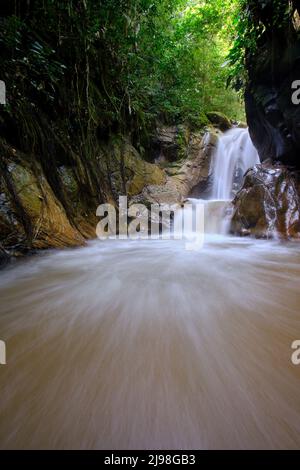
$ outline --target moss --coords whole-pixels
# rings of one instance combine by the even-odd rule
[[[36,179],[32,173],[25,167],[18,164],[8,164],[8,170],[11,176],[17,194],[21,202],[24,209],[29,216],[34,218],[39,216],[42,206],[43,197],[37,185]]]
[[[157,184],[157,185],[164,184],[166,177],[164,172],[158,165],[146,162],[141,157],[139,153],[126,139],[113,139],[115,140],[109,143],[104,154],[104,158],[109,176],[111,190],[115,199],[116,200],[119,195],[125,195],[126,194],[131,197],[140,193],[146,185]]]
[[[230,119],[224,114],[219,112],[207,112],[206,115],[210,122],[215,126],[219,127],[223,132],[230,129],[232,126]]]
[[[187,154],[187,152],[190,136],[190,131],[189,127],[182,125],[177,127],[179,128],[178,129],[176,139],[176,143],[178,147],[177,154],[177,161],[186,158]]]
[[[193,131],[200,130],[202,129],[210,123],[209,119],[208,118],[205,113],[201,112],[198,114],[194,115],[189,115],[186,121],[186,125]]]
[[[132,180],[128,186],[128,195],[131,196],[135,195],[141,192],[145,186],[150,185],[164,185],[166,178],[164,173],[158,166],[144,162],[145,167],[140,167],[141,172],[137,171]]]
[[[84,240],[79,233],[70,223],[63,207],[54,194],[40,168],[36,164],[34,173],[26,161],[21,162],[19,158],[17,163],[10,161],[7,163],[6,170],[10,184],[7,188],[9,197],[12,205],[16,210],[15,212],[19,223],[21,218],[29,221],[31,231],[25,230],[25,234],[28,248],[47,248],[52,247],[75,246],[83,244]],[[23,233],[15,226],[10,228],[12,235],[16,232],[20,232],[22,237]],[[23,220],[21,221],[24,226]]]

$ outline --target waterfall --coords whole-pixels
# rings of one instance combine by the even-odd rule
[[[260,162],[258,154],[250,138],[248,129],[240,128],[233,128],[221,136],[219,139],[217,147],[212,159],[211,168],[211,173],[213,177],[213,184],[211,197],[209,200],[197,199],[189,199],[194,206],[199,203],[204,204],[205,224],[205,233],[227,235],[229,230],[233,207],[231,201],[235,193],[241,188],[243,177],[247,170]]]
[[[240,128],[234,128],[225,133],[222,137],[219,138],[217,148],[212,160],[213,187],[211,199],[218,200],[231,200],[234,194],[241,186],[243,176],[247,170],[260,162],[258,154],[250,138],[248,129]]]
[[[205,200],[201,199],[189,198],[188,201],[194,206],[200,203],[204,205],[204,233],[207,235],[214,235],[218,234],[225,235],[228,233],[229,225],[231,217],[232,207],[231,201],[215,200]]]

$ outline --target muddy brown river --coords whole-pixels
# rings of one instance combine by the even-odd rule
[[[7,365],[0,365],[0,447],[26,449],[197,449],[300,448],[300,367],[291,362],[291,343],[300,337],[300,245],[215,236],[207,238],[203,249],[196,252],[185,251],[184,241],[93,241],[85,248],[50,252],[20,262],[0,272],[0,339],[6,342]]]

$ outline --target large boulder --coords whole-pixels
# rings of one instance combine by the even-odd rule
[[[42,172],[35,173],[28,163],[24,161],[20,163],[17,158],[13,161],[6,158],[2,163],[2,170],[0,204],[0,231],[1,235],[0,242],[3,248],[9,249],[15,252],[23,252],[32,249],[71,246],[76,246],[84,243],[84,239],[77,229],[71,225],[63,207],[54,194]]]
[[[111,195],[116,203],[120,195],[127,195],[133,197],[143,191],[144,187],[151,185],[163,185],[166,181],[166,176],[164,171],[159,165],[145,161],[138,152],[126,138],[111,140],[107,146],[103,148],[103,154],[101,157],[102,165],[104,161],[107,169],[106,179],[109,183]],[[106,198],[109,199],[109,193]]]
[[[233,202],[234,210],[231,225],[231,233],[238,235],[249,235],[259,238],[269,238],[280,237],[288,239],[291,238],[300,238],[300,201],[297,181],[285,167],[268,164],[257,165],[246,173],[243,186],[236,196]]]
[[[206,114],[209,120],[214,126],[218,128],[223,132],[224,132],[228,130],[232,127],[232,124],[230,120],[227,116],[222,113],[218,112],[208,112]]]

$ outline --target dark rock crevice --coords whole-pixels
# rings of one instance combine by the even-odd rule
[[[250,169],[245,176],[243,187],[233,200],[234,210],[231,227],[232,233],[239,235],[250,235],[260,238],[272,238],[299,239],[300,235],[299,171],[300,167],[300,104],[294,98],[300,81],[300,0],[287,2],[286,0],[248,0],[247,5],[253,29],[260,32],[256,37],[256,48],[246,50],[246,65],[248,76],[245,93],[245,107],[250,136],[259,154],[262,164]]]
[[[298,29],[293,20],[295,13],[299,14],[299,2],[295,2],[287,16],[287,1],[250,1],[249,6],[255,27],[260,24],[264,24],[264,31],[257,42],[257,48],[255,53],[248,51],[246,63],[249,78],[245,94],[245,106],[250,135],[262,161],[271,158],[273,162],[279,162],[290,167],[300,169],[300,105],[293,102],[292,97],[295,90],[292,85],[295,81],[300,80],[300,39]]]

